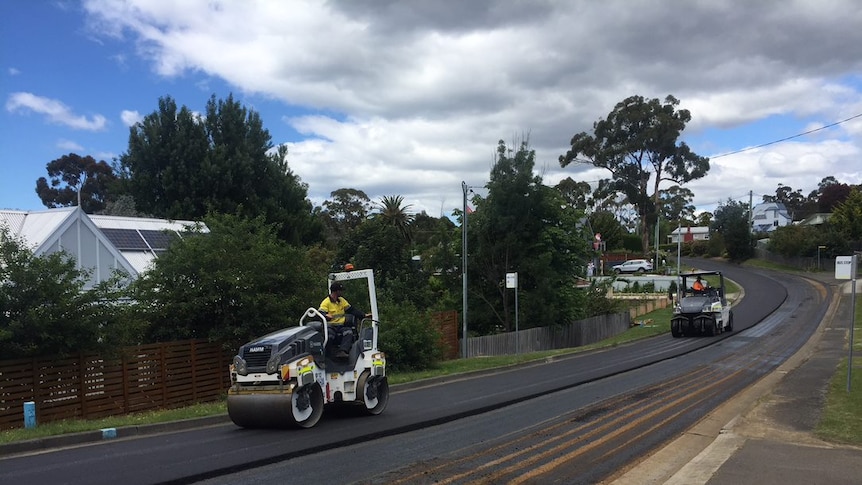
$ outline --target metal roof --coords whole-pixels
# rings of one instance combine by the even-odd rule
[[[0,211],[0,217],[10,223],[9,226],[13,234],[22,238],[29,244],[39,248],[62,224],[76,209],[76,207],[66,207],[68,208],[49,209],[42,211],[16,211],[6,210]]]
[[[129,217],[85,214],[76,207],[66,207],[37,211],[0,210],[0,223],[8,227],[13,235],[19,237],[37,253],[47,251],[49,246],[56,241],[62,231],[78,217],[95,233],[96,238],[111,248],[111,252],[124,259],[124,263],[138,275],[149,269],[159,253],[165,250],[172,240],[197,225],[195,221]],[[201,224],[201,231],[208,232],[207,228]]]

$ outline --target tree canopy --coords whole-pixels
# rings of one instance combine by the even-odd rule
[[[87,276],[86,272],[76,268],[76,261],[61,252],[38,257],[19,239],[10,234],[6,226],[0,225],[0,327],[0,353],[3,359],[44,356],[62,357],[90,351],[115,351],[124,345],[136,343],[139,336],[136,325],[122,317],[122,309],[115,308],[115,302],[124,295],[115,278],[100,284],[88,291],[84,291]]]
[[[742,203],[729,199],[725,203],[720,205],[715,211],[711,231],[718,233],[724,242],[727,256],[730,260],[739,262],[751,258],[754,253],[754,240],[748,218],[748,206]]]
[[[134,198],[138,210],[161,218],[199,220],[209,213],[236,214],[251,218],[263,216],[269,224],[277,224],[280,237],[293,244],[310,243],[320,240],[321,225],[312,215],[312,204],[307,199],[307,187],[288,167],[286,146],[274,147],[258,113],[245,108],[230,95],[227,100],[217,100],[213,95],[208,102],[204,115],[200,116],[185,106],[179,108],[171,97],[160,98],[158,110],[148,115],[130,129],[128,151],[119,157],[123,190]]]
[[[36,183],[36,192],[46,207],[51,208],[75,206],[79,205],[79,198],[81,208],[88,214],[96,213],[104,209],[109,197],[109,191],[117,179],[111,166],[104,161],[97,161],[91,156],[83,157],[74,153],[70,153],[48,163],[46,167],[50,181],[44,177],[40,177]]]
[[[315,212],[321,220],[326,232],[325,238],[329,245],[335,246],[341,238],[357,228],[368,216],[371,209],[371,201],[364,191],[352,188],[341,188],[330,193],[331,199],[324,201],[321,207],[316,207]]]
[[[684,142],[676,143],[691,117],[689,110],[677,109],[680,101],[669,94],[662,103],[659,99],[647,100],[641,96],[632,96],[618,103],[605,119],[601,119],[593,124],[593,135],[583,132],[574,135],[570,143],[572,148],[559,158],[560,166],[565,167],[572,163],[584,161],[598,167],[607,169],[612,175],[612,187],[625,195],[629,203],[636,207],[639,215],[643,250],[647,252],[650,232],[648,224],[654,223],[660,203],[660,184],[665,181],[680,185],[704,177],[710,168],[708,158],[697,155]],[[648,186],[651,179],[653,186],[651,195]]]
[[[862,190],[854,187],[849,193],[846,199],[842,202],[834,207],[829,224],[837,229],[845,236],[847,240],[857,243],[862,242]]]
[[[160,341],[195,338],[202,338],[224,343],[231,349],[255,337],[294,324],[294,319],[308,307],[317,305],[325,292],[322,276],[326,273],[326,268],[315,268],[307,262],[305,250],[290,246],[278,238],[275,226],[266,224],[262,218],[248,219],[232,215],[211,215],[205,218],[207,232],[198,231],[178,240],[156,260],[154,268],[143,275],[135,284],[135,298],[139,314],[150,323],[149,334],[151,340]]]
[[[541,321],[524,322],[526,327],[566,321],[577,316],[579,307],[574,286],[576,275],[584,273],[587,257],[587,240],[592,236],[584,234],[581,224],[585,213],[570,208],[560,191],[542,184],[542,179],[533,173],[536,152],[530,148],[526,139],[515,150],[511,149],[501,140],[498,144],[495,162],[491,170],[487,198],[473,198],[478,209],[468,218],[469,254],[469,270],[472,290],[471,298],[477,302],[470,307],[483,310],[473,314],[477,329],[489,332],[496,328],[513,330],[513,292],[503,285],[507,272],[518,272],[523,315],[543,315]]]

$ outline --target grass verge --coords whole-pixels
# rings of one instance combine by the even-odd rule
[[[862,302],[857,294],[856,300],[853,351],[853,364],[850,383],[850,389],[848,393],[848,357],[843,358],[829,384],[826,401],[821,420],[815,430],[815,434],[822,439],[832,442],[849,444],[862,446]]]
[[[0,431],[0,444],[43,438],[60,435],[99,430],[105,428],[114,428],[136,426],[184,420],[222,414],[226,412],[225,401],[203,403],[175,409],[157,410],[92,420],[71,419],[48,422],[29,429],[20,428]]]

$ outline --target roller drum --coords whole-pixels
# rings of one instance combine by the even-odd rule
[[[255,393],[233,394],[229,393],[227,399],[227,408],[229,416],[236,425],[248,428],[287,428],[297,426],[292,416],[291,393]]]

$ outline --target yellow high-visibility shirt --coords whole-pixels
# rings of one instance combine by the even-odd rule
[[[337,302],[333,302],[331,298],[328,295],[321,303],[319,307],[320,312],[326,315],[331,315],[331,320],[327,323],[334,325],[343,325],[345,322],[345,311],[351,306],[347,300],[342,297],[339,297]]]

